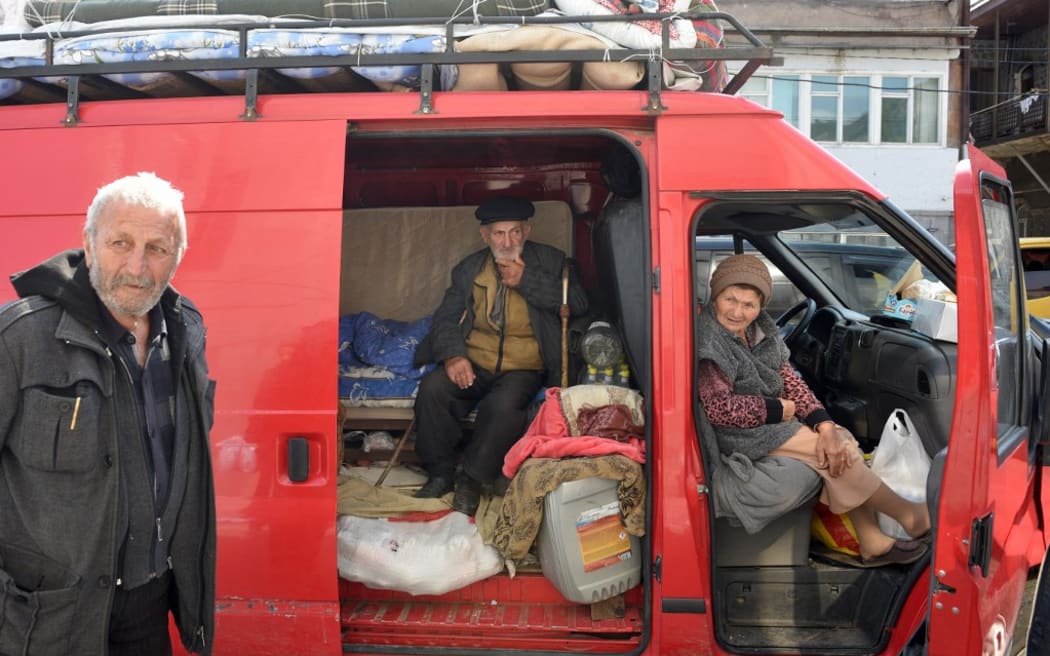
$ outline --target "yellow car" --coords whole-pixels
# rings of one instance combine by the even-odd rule
[[[1046,319],[1050,319],[1050,237],[1027,237],[1019,240],[1022,255],[1028,310],[1030,314]]]

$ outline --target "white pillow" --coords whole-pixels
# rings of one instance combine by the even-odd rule
[[[638,49],[660,49],[662,44],[660,21],[637,21],[635,22],[582,22],[582,26],[605,36],[623,46]],[[619,3],[609,0],[555,0],[556,6],[567,15],[578,16],[595,16],[621,14]],[[670,33],[670,46],[677,48],[695,48],[697,41],[696,32],[690,20],[683,18],[671,20]],[[644,13],[657,13],[686,12],[689,8],[692,0],[649,0],[633,3],[640,5]],[[651,5],[656,5],[657,12],[653,12]]]

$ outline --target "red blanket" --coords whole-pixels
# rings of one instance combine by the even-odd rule
[[[561,405],[559,387],[551,387],[546,390],[546,397],[539,411],[523,437],[509,450],[505,458],[503,472],[508,478],[513,478],[519,467],[529,458],[593,457],[616,454],[623,455],[641,464],[645,462],[645,443],[639,436],[629,435],[620,440],[623,430],[616,430],[617,439],[595,435],[571,435]],[[593,425],[589,428],[596,432],[602,432],[600,428]],[[622,413],[612,412],[611,416],[618,416]]]

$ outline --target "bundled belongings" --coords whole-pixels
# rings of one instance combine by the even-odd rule
[[[547,388],[543,404],[524,435],[508,452],[504,461],[503,474],[511,479],[527,458],[561,458],[573,456],[598,456],[612,454],[621,454],[639,463],[645,463],[643,402],[639,391],[612,385],[589,384],[562,388]]]
[[[618,481],[617,494],[625,528],[628,533],[639,537],[645,535],[645,480],[642,467],[638,462],[621,455],[607,455],[596,457],[556,459],[542,458],[530,458],[520,467],[505,495],[494,527],[492,544],[507,560],[507,566],[513,573],[516,562],[525,558],[539,533],[546,495],[559,487],[563,482],[588,478],[603,478]]]
[[[140,16],[166,16],[211,15],[266,12],[269,16],[289,16],[340,19],[401,18],[451,18],[462,14],[482,16],[529,16],[541,13],[549,8],[548,0],[483,0],[479,2],[464,3],[459,0],[429,0],[425,3],[414,0],[139,0],[28,0],[24,10],[25,19],[33,26],[60,21],[78,21],[88,23]]]
[[[455,590],[499,573],[503,567],[502,559],[494,548],[484,544],[474,523],[463,513],[450,512],[438,519],[427,521],[396,521],[358,517],[350,515],[340,516],[338,522],[338,567],[341,578],[360,582],[371,588],[402,591],[415,595],[438,595]]]
[[[412,407],[420,379],[432,366],[415,367],[412,363],[416,348],[429,329],[430,316],[411,322],[382,319],[368,312],[361,312],[341,317],[339,327],[339,397],[357,406]]]

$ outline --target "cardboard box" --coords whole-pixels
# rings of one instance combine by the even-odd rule
[[[896,293],[890,291],[887,295],[883,306],[882,315],[904,320],[910,322],[914,319],[917,309],[916,301],[911,299],[898,299]]]
[[[917,301],[918,305],[912,324],[913,329],[938,340],[953,342],[957,342],[957,304],[942,301],[921,299]]]

